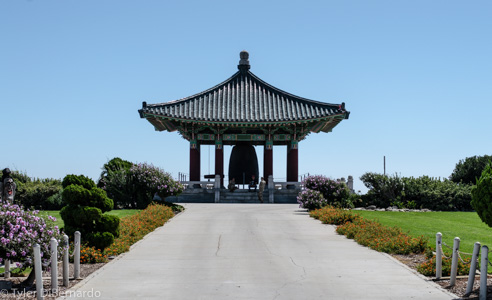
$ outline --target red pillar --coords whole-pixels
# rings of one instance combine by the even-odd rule
[[[190,181],[200,181],[200,145],[195,141],[191,141],[190,144],[190,173],[189,171],[190,177]]]
[[[298,153],[297,142],[294,142],[287,146],[287,182],[298,182]]]
[[[215,175],[220,175],[221,177],[221,187],[225,186],[224,185],[224,171],[223,162],[224,158],[223,151],[223,147],[222,142],[220,142],[216,141],[215,154]]]
[[[264,148],[264,160],[263,164],[264,168],[263,172],[263,176],[267,182],[270,175],[273,175],[273,145],[266,144]]]

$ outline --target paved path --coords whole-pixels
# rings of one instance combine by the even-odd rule
[[[295,204],[186,204],[186,211],[149,235],[121,257],[108,264],[75,287],[79,294],[91,291],[101,299],[265,299],[453,299],[451,295],[444,292],[433,283],[424,279],[389,256],[358,245],[354,242],[336,234],[332,225],[325,225],[311,218]]]

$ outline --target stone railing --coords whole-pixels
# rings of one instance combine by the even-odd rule
[[[215,185],[215,180],[211,181],[185,181],[181,182],[185,187],[187,189],[213,189]]]

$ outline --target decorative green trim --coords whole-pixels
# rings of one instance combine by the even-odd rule
[[[276,141],[288,141],[292,140],[292,136],[289,134],[274,134],[273,136],[273,140]]]
[[[201,134],[197,134],[197,140],[210,141],[216,140],[215,139],[215,135],[213,134],[205,134],[199,133]]]
[[[273,146],[273,142],[270,138],[270,140],[267,140],[265,144],[265,149],[270,150],[272,150]]]
[[[223,136],[223,140],[226,141],[265,141],[265,135],[261,134],[224,134]]]
[[[198,145],[197,140],[190,140],[190,149],[197,149],[198,147]]]
[[[181,118],[176,118],[163,116],[158,114],[142,113],[144,118],[152,117],[156,117],[167,120],[186,123],[190,124],[194,123],[195,124],[206,125],[210,126],[219,125],[231,127],[256,126],[261,127],[270,125],[279,126],[299,125],[309,123],[315,121],[327,121],[331,119],[336,118],[344,119],[347,114],[345,111],[341,113],[335,114],[327,116],[320,118],[307,119],[295,120],[271,121],[261,122],[238,122],[216,121],[209,121],[193,120]]]
[[[298,141],[296,140],[292,140],[290,144],[291,145],[291,149],[298,149]]]

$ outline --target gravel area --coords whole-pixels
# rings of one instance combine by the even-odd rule
[[[451,287],[449,279],[437,280],[434,281],[444,289],[454,294],[460,298],[457,299],[478,299],[480,286],[479,285],[480,280],[480,276],[476,276],[473,287],[472,292],[468,297],[465,297],[466,287],[467,289],[468,276],[459,276],[456,280],[456,284]],[[425,261],[425,254],[419,254],[417,255],[413,254],[411,255],[391,255],[396,259],[413,269],[416,271],[417,265]],[[489,274],[487,281],[487,299],[492,299],[492,279]]]
[[[95,264],[81,264],[80,273],[81,278],[76,280],[72,279],[73,275],[73,264],[69,264],[69,275],[70,273],[69,287],[63,286],[62,275],[62,267],[59,263],[58,274],[58,287],[59,285],[58,293],[55,294],[50,292],[51,286],[51,279],[48,278],[52,275],[48,272],[43,272],[43,285],[44,289],[45,299],[54,299],[60,296],[65,295],[65,291],[78,283],[83,279],[87,277],[92,273],[106,264],[104,263],[99,263]],[[35,286],[30,290],[26,290],[20,286],[21,282],[27,278],[25,277],[14,277],[7,279],[13,283],[13,288],[10,292],[2,291],[0,293],[0,299],[36,299],[36,290]]]

